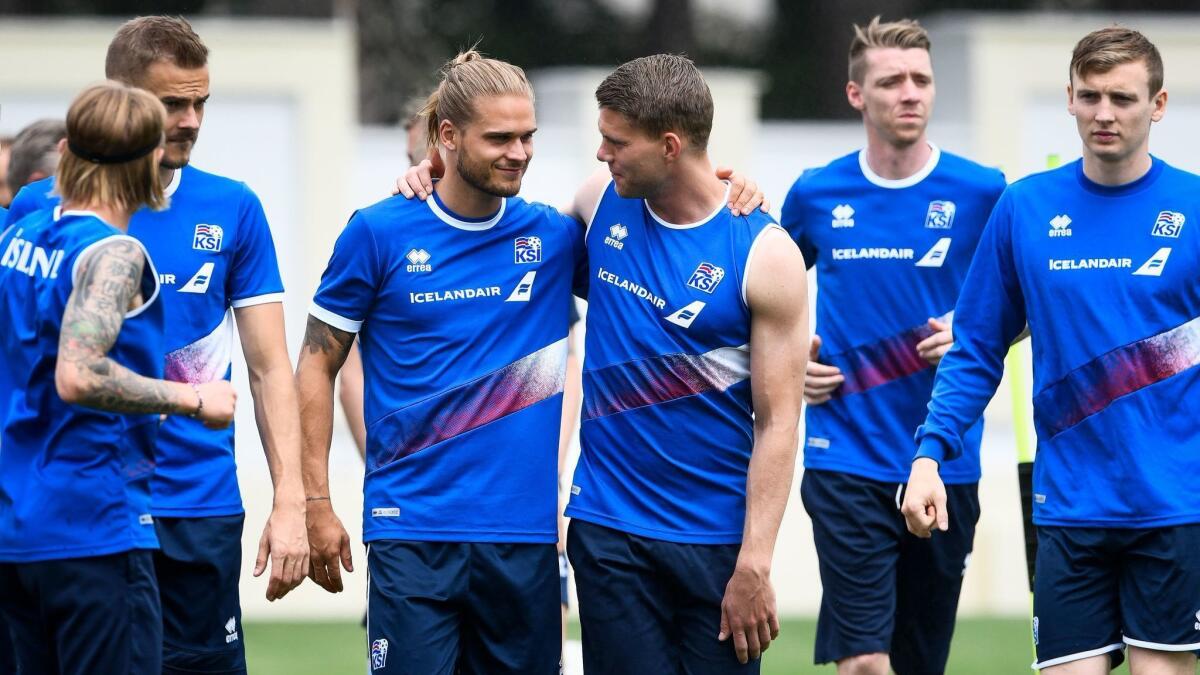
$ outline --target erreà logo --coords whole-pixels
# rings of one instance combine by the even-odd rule
[[[942,237],[934,245],[915,265],[919,267],[936,268],[942,267],[952,240],[950,237]]]
[[[1070,217],[1064,214],[1059,214],[1050,220],[1051,228],[1048,233],[1050,237],[1068,237],[1072,235],[1072,231],[1069,227],[1072,221]]]
[[[236,617],[231,616],[224,625],[227,634],[225,638],[226,645],[238,640]]]
[[[833,216],[831,224],[833,228],[847,228],[852,227],[855,225],[853,218],[855,211],[849,204],[838,204],[831,212]]]
[[[1132,274],[1142,276],[1161,276],[1166,263],[1172,249],[1168,247],[1161,248]]]
[[[428,263],[431,257],[427,250],[414,248],[409,251],[405,257],[409,263],[406,268],[408,272],[429,272],[433,269]]]
[[[612,225],[609,229],[609,235],[604,238],[605,244],[613,247],[619,250],[623,249],[623,241],[628,235],[628,231],[627,227],[619,223]]]
[[[683,328],[689,328],[701,311],[707,304],[702,301],[693,301],[686,306],[665,317],[664,320]]]

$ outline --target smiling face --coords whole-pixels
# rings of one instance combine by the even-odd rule
[[[527,97],[518,95],[478,96],[473,103],[473,120],[460,128],[447,120],[443,120],[440,129],[440,139],[444,148],[456,154],[455,171],[471,186],[488,194],[499,197],[512,197],[520,191],[522,179],[533,154],[533,136],[536,130],[536,123],[533,102]]]
[[[1134,161],[1148,152],[1150,126],[1164,117],[1167,98],[1166,90],[1151,93],[1149,72],[1144,59],[1115,65],[1105,72],[1073,73],[1071,83],[1068,87],[1068,111],[1075,117],[1085,154],[1103,163],[1118,164]]]
[[[162,102],[167,112],[167,121],[165,129],[166,143],[162,166],[171,169],[180,169],[187,165],[204,117],[205,105],[209,98],[209,72],[206,66],[195,68],[182,68],[169,61],[156,61],[147,68],[144,75],[135,85],[150,92]]]
[[[847,85],[847,97],[851,105],[862,113],[869,133],[877,136],[890,145],[897,147],[906,147],[923,140],[935,97],[934,79],[929,52],[925,49],[915,48],[876,47],[867,49],[863,54],[865,65],[860,82],[850,81]]]

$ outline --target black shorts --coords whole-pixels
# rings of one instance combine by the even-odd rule
[[[161,548],[154,555],[154,564],[158,579],[163,619],[163,675],[192,675],[199,673],[234,675],[246,672],[239,590],[244,513],[232,516],[189,518],[155,517],[155,525]]]
[[[1039,662],[1033,667],[1042,668],[1109,653],[1115,667],[1123,658],[1124,644],[1160,651],[1194,651],[1200,648],[1200,524],[1148,529],[1088,528],[1039,526],[1034,595],[1033,636]]]
[[[812,521],[823,591],[817,628],[814,662],[820,664],[869,653],[888,653],[896,675],[944,673],[952,637],[962,580],[972,549],[974,530],[980,514],[977,484],[947,485],[949,529],[924,540],[908,533],[900,508],[904,484],[879,482],[850,474],[806,469],[801,482],[802,502]]]
[[[104,556],[24,563],[0,563],[0,615],[11,633],[15,659],[22,673],[57,673],[63,675],[114,673],[134,675],[157,675],[161,674],[162,626],[158,594],[150,550],[134,550],[128,552]]]
[[[424,675],[558,675],[561,651],[561,617],[557,576],[557,557],[555,544],[407,542],[387,540],[368,544],[368,655],[372,673],[420,673]]]
[[[761,660],[752,660],[744,665],[737,662],[732,640],[718,641],[724,590],[732,574],[740,548],[739,544],[723,545],[682,544],[650,539],[575,519],[569,525],[567,550],[575,570],[582,638],[584,671],[590,675],[624,675],[636,673],[707,675],[759,674]]]

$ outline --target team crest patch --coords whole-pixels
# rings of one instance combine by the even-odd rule
[[[925,228],[938,229],[951,229],[956,211],[956,205],[951,201],[940,200],[930,201],[928,208],[925,223]]]
[[[686,285],[709,294],[713,293],[715,289],[724,277],[725,273],[723,269],[707,262],[702,262],[693,273]]]
[[[223,240],[223,230],[219,225],[207,224],[196,224],[194,232],[193,249],[207,252],[216,253],[221,251]]]
[[[1158,214],[1152,230],[1152,235],[1161,237],[1178,238],[1186,219],[1185,215],[1179,212],[1167,211],[1163,211]]]
[[[514,246],[514,263],[523,264],[542,262],[542,243],[539,237],[533,236],[525,236],[515,239]]]
[[[389,646],[388,640],[381,638],[373,641],[371,645],[370,656],[372,670],[378,670],[386,667],[386,663]]]

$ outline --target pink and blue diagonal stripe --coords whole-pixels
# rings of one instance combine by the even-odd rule
[[[587,372],[584,376],[585,402],[583,416],[585,421],[712,391],[724,391],[736,384],[749,378],[749,349],[746,345],[739,347],[724,347],[702,354],[671,354],[613,365]]]

